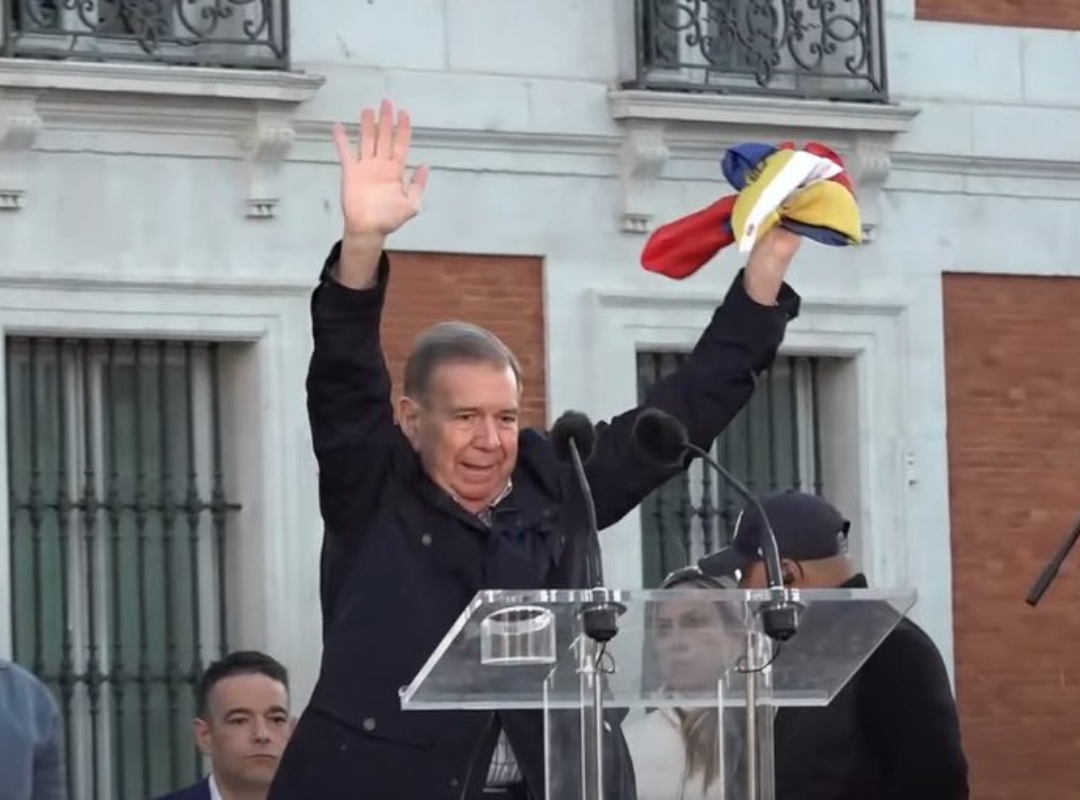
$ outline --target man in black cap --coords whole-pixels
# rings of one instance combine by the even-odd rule
[[[930,637],[905,616],[834,700],[824,708],[781,708],[776,717],[774,730],[777,800],[852,800],[856,798],[966,800],[969,796],[967,761],[962,746],[958,715],[943,659]],[[853,565],[846,549],[850,522],[833,506],[816,495],[790,491],[770,494],[760,499],[777,541],[786,586],[819,589],[868,587],[867,579]],[[748,505],[738,517],[730,546],[701,560],[700,569],[713,576],[738,574],[741,588],[759,588],[767,586],[761,551],[762,526],[759,512]]]

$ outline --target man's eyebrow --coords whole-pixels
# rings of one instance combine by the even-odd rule
[[[238,714],[249,715],[255,715],[256,712],[251,709],[244,707],[235,707],[227,711],[224,716],[227,718]],[[288,714],[288,710],[280,705],[275,705],[268,710],[267,713],[277,713]]]
[[[483,409],[471,406],[452,406],[448,409],[451,414],[473,413],[476,414],[482,413]],[[501,409],[495,413],[499,414],[520,414],[520,409],[516,406]]]

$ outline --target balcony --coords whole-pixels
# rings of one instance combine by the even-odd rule
[[[886,103],[887,95],[882,0],[636,0],[636,76],[623,88],[709,94],[748,95]]]
[[[1,56],[50,60],[114,62],[122,61],[236,69],[288,70],[289,64],[288,35],[288,0],[0,0]]]

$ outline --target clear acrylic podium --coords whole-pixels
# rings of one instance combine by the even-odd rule
[[[798,633],[782,645],[765,637],[758,612],[772,596],[766,590],[712,590],[682,588],[667,590],[598,590],[482,591],[473,599],[412,682],[400,692],[404,710],[475,710],[536,709],[544,714],[546,742],[546,800],[607,800],[604,752],[613,740],[603,712],[627,708],[622,726],[634,767],[638,800],[773,800],[773,718],[781,706],[824,706],[831,701],[915,602],[914,590],[859,589],[794,591],[791,596],[801,607]],[[584,635],[583,610],[602,601],[619,606],[618,632],[605,644]]]

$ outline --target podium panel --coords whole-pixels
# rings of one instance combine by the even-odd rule
[[[537,709],[545,716],[547,741],[546,792],[551,800],[598,800],[611,779],[612,760],[611,709],[628,709],[622,728],[633,760],[639,800],[679,797],[766,800],[772,799],[772,720],[777,706],[825,706],[836,696],[914,603],[915,592],[872,589],[802,590],[787,593],[801,608],[797,634],[782,645],[765,637],[758,613],[775,597],[766,590],[714,590],[679,588],[666,590],[598,590],[480,591],[412,682],[400,691],[404,710],[470,710]],[[606,642],[589,636],[595,610],[616,609],[617,632]]]

